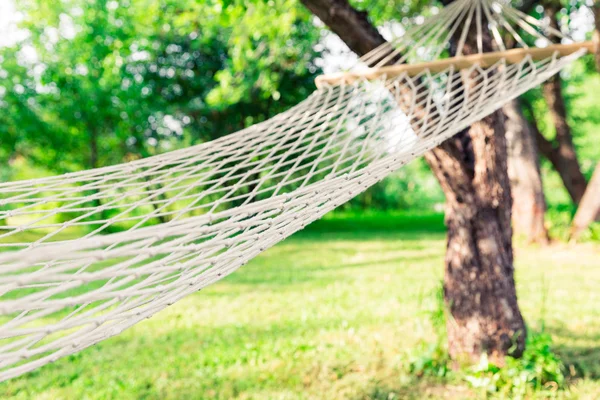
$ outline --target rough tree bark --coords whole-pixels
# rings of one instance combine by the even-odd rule
[[[511,218],[511,197],[507,166],[507,154],[503,114],[498,111],[478,122],[424,156],[442,187],[446,197],[446,222],[448,229],[448,237],[445,267],[444,289],[445,301],[451,314],[447,324],[449,350],[453,359],[477,361],[484,351],[498,364],[503,363],[504,357],[511,349],[516,357],[520,355],[525,347],[525,326],[517,302],[514,278]],[[366,13],[357,11],[344,0],[302,0],[303,4],[317,16],[351,48],[361,56],[385,41],[368,19]]]
[[[586,179],[582,173],[573,142],[572,132],[567,120],[567,113],[563,96],[560,76],[556,75],[543,84],[543,92],[556,132],[556,139],[551,142],[542,137],[538,138],[539,150],[551,162],[561,178],[571,198],[575,204],[579,204],[587,186]],[[560,30],[558,23],[557,16],[561,6],[557,0],[544,1],[545,13],[554,29]]]
[[[526,237],[529,242],[547,243],[549,238],[544,219],[546,210],[546,203],[544,195],[536,144],[534,130],[522,113],[520,101],[515,99],[503,107],[503,111],[506,117],[505,127],[508,150],[508,171],[511,184],[511,189],[513,201],[512,216],[513,226],[515,233]]]
[[[577,240],[585,229],[587,229],[592,222],[596,221],[600,221],[600,161],[596,166],[595,170],[584,195],[580,203],[576,214],[573,221],[571,235],[572,239]],[[596,1],[593,7],[595,19],[596,27],[594,34],[594,39],[596,43],[600,43],[600,2]],[[597,71],[600,72],[600,46],[596,50],[595,58]]]

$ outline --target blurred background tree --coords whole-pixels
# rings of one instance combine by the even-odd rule
[[[20,27],[28,32],[27,37],[13,46],[2,49],[2,137],[2,164],[19,159],[28,164],[56,173],[109,165],[216,138],[261,121],[297,103],[308,95],[318,69],[313,63],[320,53],[313,48],[319,37],[305,11],[285,0],[275,4],[259,2],[135,0],[121,2],[105,0],[48,2],[29,0],[18,4],[22,18]]]
[[[0,177],[4,180],[67,172],[128,161],[210,140],[265,120],[305,98],[314,88],[313,78],[327,68],[343,67],[350,51],[295,0],[249,1],[130,0],[56,1],[26,0],[15,3],[19,38],[0,49]],[[600,153],[595,143],[594,133],[600,124],[593,95],[600,85],[592,59],[585,59],[550,83],[523,96],[518,108],[528,122],[540,155],[541,179],[535,178],[535,154],[522,157],[518,169],[531,168],[534,183],[526,182],[524,194],[516,206],[526,204],[527,196],[539,204],[545,193],[549,211],[529,221],[533,208],[515,209],[516,222],[528,220],[524,229],[515,224],[518,233],[535,240],[549,236],[567,238],[568,229]],[[442,211],[444,195],[422,159],[418,160],[343,206],[342,210],[388,210],[405,208]],[[586,1],[562,2],[550,0],[539,3],[533,2],[516,3],[536,18],[548,17],[565,33],[581,39],[590,32],[591,13]],[[423,0],[398,3],[393,1],[380,0],[369,3],[369,17],[385,36],[400,32],[407,23],[438,11],[439,3]],[[532,193],[541,180],[546,190]],[[519,192],[519,180],[513,180],[515,197]],[[351,2],[360,8],[361,1]]]
[[[0,49],[0,166],[0,173],[3,180],[59,173],[118,163],[210,140],[262,121],[304,99],[314,88],[313,78],[331,64],[343,64],[348,50],[317,22],[303,6],[292,0],[256,1],[127,0],[59,1],[26,0],[16,3],[19,29],[26,33],[17,41]],[[569,194],[560,178],[559,137],[541,90],[535,90],[523,97],[523,113],[532,124],[542,158],[541,168],[549,210],[546,224],[554,236],[562,235],[576,209],[577,198]],[[600,123],[594,110],[594,92],[600,85],[591,60],[584,60],[562,75],[561,87],[565,107],[564,118],[583,177],[589,179],[600,152],[593,146],[594,132]],[[440,211],[444,195],[421,159],[345,205],[343,209],[392,209],[405,208]],[[440,8],[435,2],[422,0],[400,3],[382,0],[370,3],[368,16],[388,36],[416,17],[422,18]],[[565,4],[549,3],[563,32],[568,34],[585,35],[580,21],[586,21],[584,1]],[[528,5],[531,15],[541,18],[548,8]]]

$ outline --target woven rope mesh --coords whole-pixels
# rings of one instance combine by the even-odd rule
[[[401,75],[369,81],[359,80],[351,84],[325,85],[300,104],[275,118],[212,142],[121,165],[41,179],[0,184],[0,248],[0,380],[8,379],[77,351],[116,334],[182,298],[230,274],[252,258],[363,191],[407,163],[544,80],[584,53],[580,51],[565,57],[556,55],[538,62],[528,57],[513,65],[500,62],[489,68],[472,67],[464,72],[450,68],[434,75],[425,70],[416,76]],[[469,75],[469,85],[462,85],[464,75]]]

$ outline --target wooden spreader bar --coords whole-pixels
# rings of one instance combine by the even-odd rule
[[[482,53],[465,56],[461,56],[415,64],[400,64],[371,69],[361,73],[345,72],[318,76],[315,81],[318,88],[327,85],[336,85],[352,83],[360,79],[375,80],[384,75],[388,77],[394,77],[405,73],[410,76],[415,76],[427,69],[433,73],[440,73],[453,65],[458,71],[476,65],[483,67],[489,67],[504,59],[508,63],[519,63],[529,55],[535,62],[553,56],[556,52],[560,56],[566,56],[583,49],[594,53],[596,49],[596,43],[592,41],[570,44],[555,44],[542,48],[520,48],[496,52]]]

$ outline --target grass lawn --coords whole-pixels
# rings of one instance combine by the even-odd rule
[[[420,341],[433,341],[433,331],[426,314],[432,307],[434,290],[440,285],[445,242],[441,216],[375,216],[331,218],[318,222],[268,251],[228,278],[178,303],[118,336],[24,376],[0,384],[0,398],[71,399],[317,399],[478,398],[483,396],[458,379],[435,380],[412,377],[407,372],[407,366]],[[556,350],[576,377],[561,397],[600,399],[600,245],[585,244],[576,246],[556,245],[547,248],[517,247],[517,281],[521,307],[531,329],[546,331],[552,335]]]

